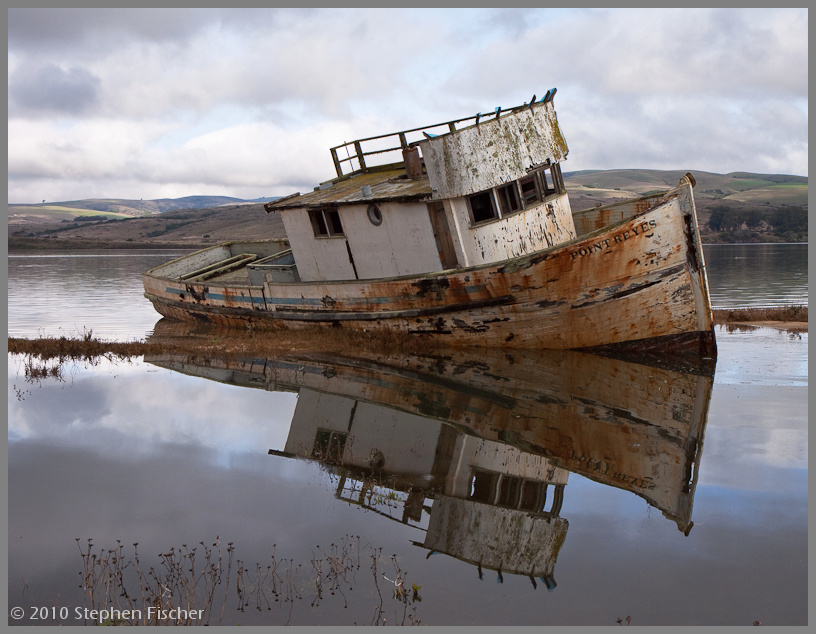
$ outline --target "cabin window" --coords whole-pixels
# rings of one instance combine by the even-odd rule
[[[498,482],[498,475],[495,473],[474,469],[471,478],[471,490],[469,495],[469,499],[490,504],[493,504],[495,500],[495,493]]]
[[[566,193],[559,165],[555,163],[546,167],[541,168],[516,181],[498,187],[494,190],[488,190],[469,196],[468,201],[473,225],[505,217],[523,209],[537,204],[552,195]]]
[[[315,438],[311,456],[327,464],[342,464],[343,457],[347,436],[347,432],[338,432],[330,430],[318,429]]]
[[[550,170],[541,170],[539,173],[541,184],[545,197],[556,193],[555,183]]]
[[[343,228],[340,219],[339,212],[336,210],[327,210],[325,213],[328,225],[329,234],[333,236],[343,236],[344,234]]]
[[[472,217],[474,224],[498,218],[498,214],[495,207],[491,190],[470,196],[468,199]]]
[[[535,176],[534,174],[519,180],[522,199],[526,207],[540,201],[542,197],[541,198]]]
[[[507,185],[498,188],[497,192],[500,203],[502,216],[507,215],[520,210],[521,208],[516,182],[515,181]]]
[[[312,209],[308,211],[313,230],[315,237],[325,237],[344,236],[344,233],[338,210],[334,209]]]
[[[548,168],[538,171],[539,181],[539,185],[544,197],[559,193],[564,193],[565,189],[561,173],[559,164],[556,163]]]

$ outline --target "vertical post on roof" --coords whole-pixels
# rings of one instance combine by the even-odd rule
[[[338,177],[342,176],[342,168],[339,160],[337,154],[337,148],[331,148],[331,152],[336,171]]]
[[[455,132],[456,130],[454,121],[452,121],[448,123],[448,124],[450,132]]]
[[[354,145],[360,169],[363,170],[366,168],[365,162],[362,149],[359,141],[354,141]]]
[[[408,147],[406,137],[404,132],[400,132],[399,134],[400,144],[402,149],[407,149]]]

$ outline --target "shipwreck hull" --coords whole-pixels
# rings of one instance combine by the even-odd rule
[[[176,320],[201,320],[228,327],[301,328],[320,324],[367,331],[379,329],[431,336],[443,345],[563,349],[655,349],[664,352],[712,356],[716,354],[711,307],[690,182],[686,177],[678,188],[667,193],[652,208],[564,244],[501,263],[401,278],[302,283],[264,281],[263,286],[192,283],[144,274],[146,295],[161,315]]]

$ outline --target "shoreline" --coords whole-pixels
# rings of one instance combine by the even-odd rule
[[[743,327],[750,328],[769,327],[794,332],[808,332],[808,307],[800,305],[787,306],[763,308],[751,308],[717,309],[713,310],[714,324],[729,327]]]
[[[404,339],[395,335],[350,332],[341,337],[331,329],[309,331],[249,332],[198,334],[167,335],[150,340],[108,341],[94,337],[91,332],[74,336],[49,336],[30,338],[8,336],[8,352],[46,360],[56,359],[60,361],[89,359],[102,356],[116,357],[122,359],[150,354],[182,353],[199,355],[234,356],[249,354],[283,354],[311,346],[328,353],[349,351],[348,349],[410,354],[429,350],[423,338]],[[715,311],[715,324],[731,329],[746,329],[773,328],[794,333],[808,332],[807,307],[795,307],[794,319],[724,319],[729,314],[743,315],[738,311]],[[779,316],[789,315],[793,312],[786,307]]]
[[[808,322],[763,321],[735,321],[733,322],[725,322],[718,324],[729,328],[746,328],[750,329],[763,328],[774,328],[780,330],[791,332],[808,332]]]

